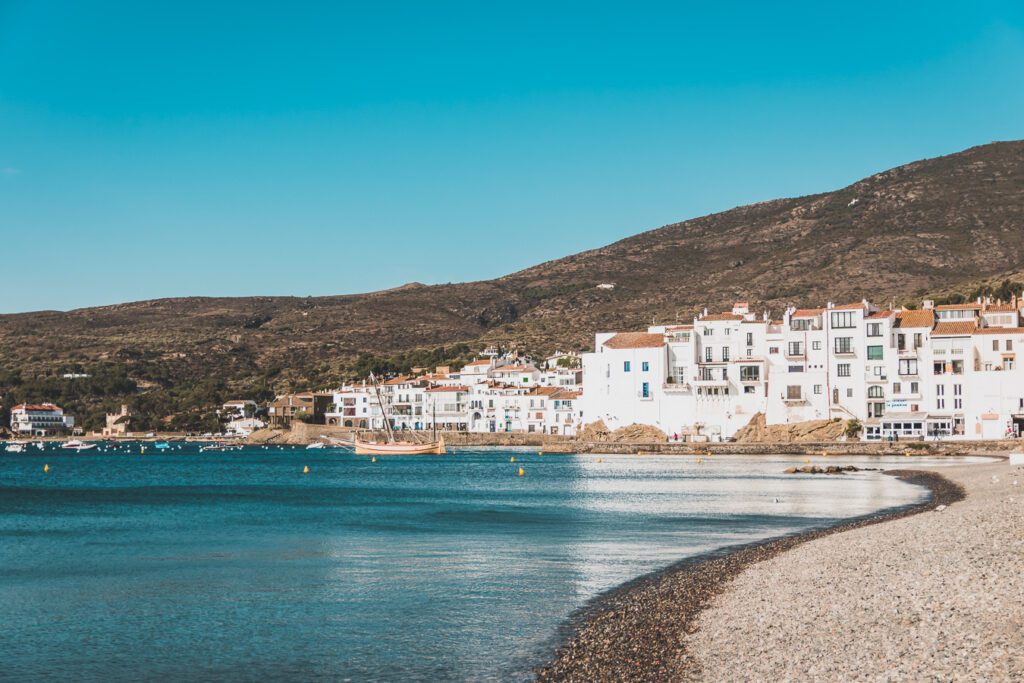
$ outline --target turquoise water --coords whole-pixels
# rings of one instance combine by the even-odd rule
[[[535,452],[463,451],[444,457],[361,458],[338,450],[262,449],[199,454],[195,446],[179,451],[139,453],[139,446],[117,452],[0,454],[0,678],[20,681],[58,678],[91,681],[156,679],[507,680],[530,678],[530,669],[548,658],[569,615],[602,592],[682,558],[727,545],[791,532],[921,499],[923,490],[871,472],[823,478],[781,474],[793,459],[651,457],[539,455]]]

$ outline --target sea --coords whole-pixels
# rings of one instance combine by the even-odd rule
[[[922,501],[925,490],[870,470],[834,476],[783,474],[784,468],[805,463],[803,457],[557,455],[528,450],[456,450],[444,456],[360,457],[339,448],[254,447],[224,452],[200,452],[197,444],[172,444],[166,451],[136,442],[75,453],[54,446],[0,455],[0,680],[139,681],[215,680],[450,681],[526,680],[552,655],[574,614],[617,585],[716,549],[835,524],[842,520]],[[827,458],[827,462],[884,468],[905,466],[905,459]]]

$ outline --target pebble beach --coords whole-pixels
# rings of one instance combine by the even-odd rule
[[[955,680],[1024,681],[1024,469],[1003,462],[935,468],[941,474],[910,470],[889,473],[931,489],[932,497],[920,505],[858,519],[830,528],[724,551],[719,554],[680,563],[656,575],[645,577],[605,596],[575,619],[564,645],[537,674],[539,680],[566,681],[679,681],[950,681]]]

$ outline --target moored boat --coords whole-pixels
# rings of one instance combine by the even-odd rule
[[[22,443],[9,443],[6,447],[4,451],[14,453],[21,453],[25,452],[26,445]]]
[[[97,447],[97,444],[93,443],[88,443],[76,440],[71,440],[62,444],[61,448],[80,451],[92,449]]]
[[[446,453],[445,443],[443,437],[435,441],[423,443],[397,442],[386,443],[355,441],[355,454],[360,455],[442,455]]]

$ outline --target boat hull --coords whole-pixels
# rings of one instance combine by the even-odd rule
[[[355,454],[360,455],[441,455],[446,453],[445,445],[443,440],[423,444],[417,443],[387,443],[365,442],[356,440],[355,445]]]

